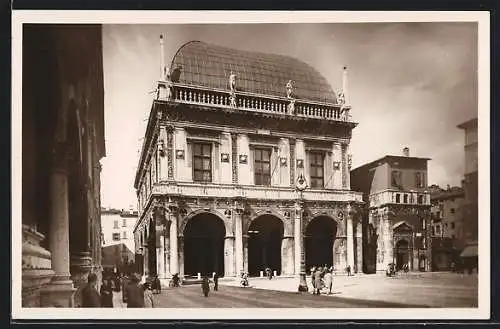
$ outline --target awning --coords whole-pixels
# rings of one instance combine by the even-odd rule
[[[466,246],[460,255],[461,258],[473,257],[477,257],[478,255],[478,246],[476,245],[468,245],[470,246]]]

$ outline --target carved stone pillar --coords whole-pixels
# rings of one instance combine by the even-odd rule
[[[44,288],[41,292],[41,303],[42,307],[73,307],[73,296],[75,289],[70,278],[69,230],[68,189],[68,178],[66,168],[66,151],[64,145],[56,145],[54,149],[53,156],[52,170],[50,176],[50,188],[49,190],[51,203],[50,206],[50,235],[49,240],[50,250],[52,257],[52,269],[55,273],[51,283]]]
[[[51,268],[51,255],[49,251],[40,246],[40,242],[44,240],[44,236],[33,228],[23,225],[22,230],[23,237],[22,252],[22,307],[40,307],[40,289],[46,286],[51,281],[52,277],[55,273]]]
[[[282,240],[281,250],[282,264],[282,275],[293,275],[294,273],[294,237],[292,236],[284,236]]]
[[[182,277],[184,276],[184,236],[182,235],[181,234],[178,238],[178,272],[181,278]]]
[[[355,213],[353,208],[349,205],[347,209],[347,243],[347,249],[346,247],[347,255],[347,265],[352,267],[350,269],[354,268],[355,263],[354,258],[354,252],[355,254],[354,245],[354,239],[353,224]]]
[[[385,272],[387,268],[388,264],[393,263],[393,235],[392,226],[390,221],[388,209],[384,208],[379,210],[379,224],[377,228],[377,234],[379,234],[377,250],[377,265],[376,270],[380,272]]]
[[[234,224],[235,231],[234,242],[234,250],[236,265],[236,270],[235,274],[238,275],[244,269],[243,260],[243,239],[242,224],[242,220],[243,208],[236,201],[233,208]]]
[[[169,244],[170,242],[170,270],[172,275],[180,273],[179,270],[179,260],[180,256],[178,246],[178,220],[177,209],[172,206],[169,209],[170,231]],[[183,265],[182,268],[183,271]]]
[[[244,235],[242,236],[243,254],[243,267],[245,272],[248,273],[248,235]],[[237,275],[240,275],[240,273],[237,273]]]
[[[231,235],[227,235],[224,239],[224,276],[228,277],[229,276],[234,276],[236,275],[235,266],[234,251],[235,247],[235,237]],[[220,272],[219,275],[220,277]]]
[[[304,239],[302,218],[303,210],[303,205],[302,201],[298,200],[295,203],[295,214],[294,233],[294,237],[297,241],[295,243],[295,260],[300,262],[300,266],[298,267],[298,271],[300,278],[298,289],[299,292],[307,292],[308,288],[305,276],[306,274],[305,264],[305,260]],[[297,264],[295,264],[296,274],[297,272]]]
[[[76,252],[71,254],[71,278],[73,282],[74,286],[77,290],[74,297],[74,307],[81,307],[81,292],[82,288],[86,285],[88,276],[92,269],[92,260],[91,253],[87,251],[88,252]]]
[[[333,249],[334,247],[334,266],[336,273],[345,273],[345,270],[347,266],[347,237],[345,236],[337,236],[334,242]]]
[[[358,220],[356,224],[355,237],[355,267],[354,269],[355,273],[362,273],[363,271],[363,256],[362,235],[362,227],[361,218],[358,218]]]

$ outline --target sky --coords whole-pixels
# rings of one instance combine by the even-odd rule
[[[292,56],[312,66],[326,78],[334,91],[341,88],[342,66],[348,66],[348,83],[353,120],[360,124],[354,129],[350,147],[353,159],[353,168],[387,155],[401,155],[403,147],[409,147],[411,156],[431,158],[428,168],[428,184],[460,185],[464,170],[464,132],[457,125],[477,116],[477,25],[473,23],[334,23],[328,24],[282,24],[150,25],[103,25],[103,52],[105,103],[105,135],[107,154],[102,161],[101,202],[104,207],[125,208],[136,207],[137,200],[133,184],[156,84],[160,74],[160,57],[159,34],[165,36],[165,64],[169,65],[178,48],[188,41],[197,40],[238,49]]]

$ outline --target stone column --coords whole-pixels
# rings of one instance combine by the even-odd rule
[[[236,263],[235,274],[238,275],[244,270],[243,259],[243,240],[242,223],[242,219],[243,209],[239,205],[235,204],[233,210],[235,234],[234,239],[234,249],[235,259]]]
[[[50,227],[49,246],[52,257],[51,267],[55,274],[50,284],[41,291],[41,307],[72,307],[74,290],[73,283],[70,278],[69,228],[68,189],[67,173],[65,169],[66,165],[66,158],[65,149],[61,146],[57,145],[54,150],[53,157],[53,165],[50,180],[50,187],[49,191],[50,195]]]
[[[355,264],[354,259],[354,252],[355,254],[354,245],[353,223],[354,211],[349,204],[347,211],[347,244],[346,248],[347,254],[347,265],[352,267],[350,268],[353,269]]]
[[[356,225],[355,240],[355,248],[356,254],[355,266],[354,271],[357,273],[362,273],[363,271],[363,255],[362,234],[362,228],[361,217],[360,219],[359,217]]]
[[[301,242],[300,244],[301,236],[301,216],[300,212],[302,211],[301,208],[296,205],[294,221],[294,274],[299,276],[300,272],[300,262]]]
[[[182,277],[184,276],[184,236],[182,235],[181,234],[178,238],[178,272],[181,278]]]
[[[386,271],[388,264],[393,262],[393,235],[391,222],[389,217],[389,213],[388,209],[380,209],[380,216],[378,232],[379,236],[378,247],[377,271]]]
[[[229,276],[234,276],[236,275],[235,266],[234,256],[235,244],[235,237],[231,235],[226,235],[225,239],[224,240],[224,276],[228,277]],[[220,277],[221,273],[219,273]]]
[[[248,235],[243,235],[242,239],[243,249],[243,270],[248,273]],[[241,273],[237,273],[238,277],[240,274]]]
[[[346,244],[347,239],[346,236],[337,236],[334,241],[333,247],[334,249],[334,267],[337,274],[340,274],[345,273],[345,270],[347,266],[347,242]]]
[[[282,275],[293,275],[294,273],[294,237],[292,236],[284,236],[282,240],[281,252],[282,262]]]
[[[170,247],[170,270],[172,275],[180,272],[179,271],[179,261],[178,238],[178,223],[177,214],[174,208],[169,211],[170,227],[170,235],[169,239]]]
[[[165,253],[164,255],[165,247],[165,239],[164,226],[162,225],[158,227],[159,240],[159,244],[157,247],[157,266],[158,270],[157,271],[158,277],[162,279],[166,278],[165,259]]]

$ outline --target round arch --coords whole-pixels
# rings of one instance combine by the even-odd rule
[[[396,270],[402,270],[406,264],[410,269],[411,265],[411,260],[410,245],[409,241],[405,238],[401,238],[396,241],[395,246],[394,254],[395,256],[395,262]]]
[[[334,262],[334,254],[333,250],[334,246],[334,241],[337,235],[339,223],[330,216],[322,214],[311,219],[306,226],[305,235],[306,270],[309,272],[312,266],[333,266]]]
[[[206,211],[197,213],[189,217],[182,230],[184,238],[184,273],[189,276],[195,276],[199,273],[203,275],[211,275],[214,271],[220,276],[224,276],[224,238],[226,234],[225,224],[223,219],[211,212]]]
[[[200,209],[193,211],[188,214],[184,217],[182,219],[180,222],[179,227],[179,233],[180,231],[182,235],[185,230],[186,226],[191,219],[201,214],[210,214],[215,216],[219,218],[223,223],[225,230],[226,233],[231,232],[233,232],[232,223],[230,223],[230,221],[225,220],[226,217],[220,212],[216,210],[212,209],[207,210],[203,209]]]
[[[260,271],[264,271],[268,268],[280,275],[282,270],[281,249],[281,245],[284,233],[284,228],[285,224],[282,219],[271,213],[265,213],[251,219],[247,229],[248,237],[248,269],[249,275],[254,276],[260,275]]]
[[[256,219],[263,216],[271,216],[275,217],[280,220],[283,226],[284,234],[285,235],[293,235],[293,227],[289,227],[289,221],[285,220],[287,219],[279,213],[273,210],[261,210],[256,212],[254,216],[249,219],[251,220],[246,221],[246,224],[243,230],[243,234],[248,234],[248,232]]]

